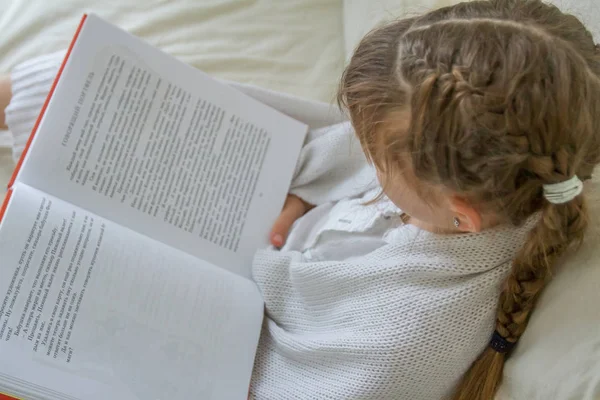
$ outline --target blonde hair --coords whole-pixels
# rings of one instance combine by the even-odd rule
[[[431,12],[423,16],[396,21],[375,29],[361,41],[342,78],[338,101],[347,108],[356,133],[367,155],[380,170],[390,172],[409,161],[419,182],[444,187],[499,217],[504,222],[519,225],[538,212],[539,220],[515,258],[499,298],[495,330],[509,342],[515,343],[523,333],[537,298],[550,277],[554,263],[567,249],[581,241],[587,225],[586,203],[583,194],[564,204],[551,204],[543,198],[543,185],[562,182],[576,175],[583,180],[590,177],[595,165],[600,162],[600,52],[589,33],[578,19],[538,0],[493,0],[463,3]],[[500,382],[506,355],[487,348],[473,364],[457,388],[454,399],[491,400]],[[407,114],[411,122],[401,121]]]

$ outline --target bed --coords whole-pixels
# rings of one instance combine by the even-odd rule
[[[0,27],[0,72],[8,72],[14,65],[35,55],[55,51],[67,45],[82,13],[93,12],[135,34],[176,57],[216,77],[261,87],[310,100],[328,103],[334,99],[338,81],[345,63],[361,36],[380,21],[448,4],[453,0],[261,0],[106,0],[91,7],[86,0],[62,0],[58,2],[43,0],[1,0]],[[594,223],[581,252],[565,261],[554,282],[544,294],[528,329],[506,367],[504,382],[497,400],[562,399],[600,399],[600,309],[596,308],[600,301],[600,182],[594,181],[590,187]],[[558,5],[577,14],[590,26],[596,40],[600,42],[600,7],[595,0],[557,0]],[[13,168],[9,135],[0,132],[0,184],[6,183]]]

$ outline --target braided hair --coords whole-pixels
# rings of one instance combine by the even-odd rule
[[[347,109],[365,152],[381,171],[392,171],[402,165],[402,158],[408,156],[416,178],[421,182],[442,187],[467,199],[485,212],[494,214],[501,222],[520,225],[530,218],[537,218],[537,222],[513,262],[499,298],[495,331],[509,343],[515,343],[524,332],[539,294],[552,276],[552,268],[558,258],[582,240],[587,224],[586,202],[583,194],[564,204],[553,204],[545,200],[542,186],[562,182],[574,176],[586,180],[600,161],[600,52],[591,35],[578,19],[538,0],[491,0],[463,3],[431,12],[423,16],[396,21],[375,29],[363,39],[346,69],[340,86],[339,101]],[[455,400],[491,400],[500,382],[506,355],[488,347],[475,362],[455,391]],[[395,131],[394,124],[384,123],[395,115],[408,115],[411,121]]]

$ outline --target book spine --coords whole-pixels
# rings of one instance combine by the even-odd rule
[[[16,166],[8,185],[9,190],[13,186],[16,180],[27,153],[35,135],[52,96],[73,48],[81,30],[88,15],[84,14],[67,51],[64,59],[56,76],[46,99],[34,126],[27,142],[20,158]]]

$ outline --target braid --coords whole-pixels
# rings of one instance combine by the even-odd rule
[[[528,239],[513,262],[511,270],[500,297],[497,318],[497,331],[510,342],[516,342],[525,330],[528,318],[539,294],[551,275],[552,267],[558,258],[568,249],[571,244],[580,242],[587,225],[587,217],[585,203],[582,195],[567,204],[556,205],[548,203],[544,206],[539,222],[530,233]]]
[[[419,184],[438,186],[477,205],[478,211],[499,222],[518,226],[530,221],[535,223],[523,247],[518,250],[499,296],[495,326],[497,335],[515,344],[524,332],[536,301],[551,278],[554,264],[569,248],[582,241],[588,218],[583,193],[565,204],[552,204],[544,198],[544,186],[563,182],[574,176],[586,180],[600,161],[600,54],[590,34],[577,19],[537,0],[490,0],[465,2],[431,12],[421,17],[398,21],[373,31],[363,39],[345,72],[340,90],[341,103],[348,108],[353,125],[364,149],[381,172],[394,171],[408,162]],[[455,400],[491,400],[501,380],[506,355],[488,347],[472,365],[455,391]]]
[[[587,227],[587,209],[583,195],[579,196],[565,204],[555,204],[545,202],[538,222],[529,234],[528,239],[518,253],[500,296],[496,328],[500,335],[510,342],[516,342],[523,333],[527,324],[528,318],[541,291],[551,276],[553,265],[572,244],[579,244]],[[564,148],[560,148],[551,156],[531,156],[528,162],[529,171],[548,183],[562,182],[570,178],[569,166],[574,165],[573,160],[569,160],[569,154]]]
[[[411,100],[412,118],[410,150],[415,173],[420,180],[441,184],[490,210],[498,210],[508,222],[518,225],[531,218],[538,218],[525,243],[516,255],[499,297],[496,319],[496,332],[507,342],[516,343],[525,330],[537,299],[551,278],[554,264],[572,245],[580,243],[587,226],[587,214],[583,194],[564,204],[552,204],[543,198],[543,186],[565,181],[575,175],[585,178],[600,160],[598,149],[598,123],[592,120],[599,107],[597,95],[590,93],[600,89],[596,59],[586,59],[588,45],[570,46],[569,37],[552,39],[555,32],[547,32],[535,24],[528,26],[519,21],[496,21],[490,18],[431,21],[429,15],[422,26],[413,26],[404,38],[403,48],[412,48],[413,52],[400,53],[401,76],[413,87]],[[455,392],[455,400],[487,400],[493,398],[501,379],[506,355],[488,347],[473,364]],[[496,54],[485,53],[494,46],[481,47],[469,54],[461,54],[461,50],[418,53],[433,46],[419,47],[409,43],[428,36],[433,44],[442,35],[447,42],[458,41],[453,48],[460,48],[464,38],[484,33],[484,27],[506,35],[498,41],[508,38],[506,46]],[[567,75],[583,92],[577,93],[557,83]],[[511,57],[509,45],[523,39],[525,43]],[[555,51],[558,55],[549,67],[545,62]]]
[[[511,270],[501,293],[497,314],[496,329],[498,333],[511,343],[515,343],[525,330],[530,315],[539,295],[551,276],[554,263],[571,245],[580,243],[587,226],[587,212],[584,199],[581,195],[568,203],[560,205],[546,204],[537,224],[530,233],[528,239],[513,262]],[[465,374],[453,400],[485,400],[492,399],[501,381],[503,366],[506,355],[488,347],[473,364],[471,369]]]

